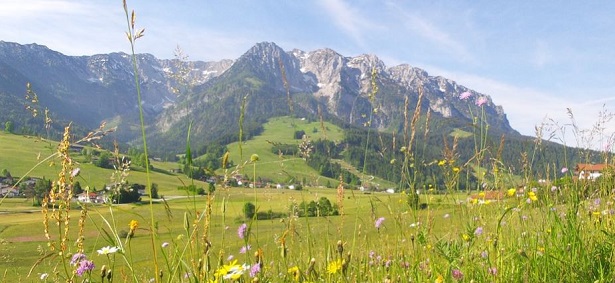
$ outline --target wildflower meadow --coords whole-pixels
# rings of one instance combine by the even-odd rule
[[[98,203],[78,201],[72,190],[77,182],[88,183],[84,176],[91,168],[81,163],[70,147],[96,140],[106,131],[102,128],[82,138],[75,138],[70,124],[65,126],[63,139],[53,142],[49,156],[28,166],[54,170],[50,189],[35,208],[30,200],[4,198],[0,199],[0,210],[8,213],[0,217],[0,282],[614,282],[615,200],[613,171],[607,171],[597,180],[578,180],[571,164],[537,173],[526,167],[523,175],[511,175],[506,165],[484,153],[498,150],[490,145],[489,126],[481,109],[487,100],[464,91],[458,99],[474,101],[474,156],[472,160],[458,160],[457,138],[451,136],[439,160],[421,160],[422,134],[416,126],[430,117],[419,110],[405,114],[405,146],[394,149],[403,154],[403,160],[391,160],[403,174],[403,180],[394,191],[362,191],[338,180],[329,189],[323,186],[305,187],[300,190],[281,190],[274,187],[233,187],[228,184],[231,177],[241,171],[255,181],[269,169],[259,156],[240,143],[218,158],[224,164],[218,173],[225,178],[203,195],[163,191],[167,197],[154,198],[154,183],[163,182],[151,170],[146,157],[143,172],[134,172],[117,149],[111,149],[115,166],[112,175],[97,177],[113,180],[114,190],[125,189],[130,179],[136,176],[146,185],[144,198],[137,204]],[[137,98],[141,100],[135,50],[146,31],[137,27],[136,15],[124,0],[128,43],[132,50]],[[444,186],[416,186],[416,175],[422,173],[414,169],[419,162],[427,164],[444,175]],[[143,154],[148,155],[143,112],[140,108]],[[476,174],[479,186],[468,188],[466,174]],[[229,155],[242,151],[241,160],[228,167]],[[610,152],[605,150],[599,153],[604,163],[612,164]],[[178,186],[188,186],[192,180],[171,179]],[[528,158],[540,150],[540,133],[538,138]],[[374,79],[369,97],[378,95],[378,87]],[[421,109],[422,93],[420,89],[416,109]],[[189,142],[186,151],[187,160],[191,159]],[[309,151],[308,141],[303,141],[304,150]]]

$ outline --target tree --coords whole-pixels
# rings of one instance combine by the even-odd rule
[[[28,186],[22,183],[24,186],[20,188],[27,198],[31,197],[33,202],[33,206],[41,206],[41,201],[46,194],[50,192],[51,186],[51,181],[43,178],[36,181],[33,187]]]
[[[334,210],[331,203],[328,198],[324,197],[321,197],[318,202],[318,206],[319,214],[323,216],[335,215],[334,214]]]
[[[145,189],[145,186],[141,184],[132,184],[128,190],[121,188],[118,193],[114,194],[112,198],[113,203],[130,203],[139,202],[141,199],[141,195],[140,197],[139,190]]]
[[[208,194],[212,194],[214,193],[216,189],[214,183],[209,183],[208,190]]]
[[[110,153],[106,151],[103,151],[98,158],[94,163],[95,166],[103,168],[113,168],[111,158],[112,158]]]
[[[303,139],[304,134],[305,136],[305,131],[303,130],[298,130],[300,131],[295,131],[294,134],[294,139]]]
[[[158,199],[159,198],[158,189],[158,185],[156,183],[152,183],[151,186],[151,191],[150,198],[154,199]]]
[[[82,193],[84,192],[79,182],[80,181],[78,181],[74,183],[73,188],[73,195],[77,195]]]
[[[256,208],[254,204],[250,202],[246,202],[244,205],[243,210],[244,216],[246,219],[250,219],[253,218],[256,212]]]
[[[13,133],[14,129],[14,123],[11,121],[7,121],[5,124],[5,132],[12,133]]]

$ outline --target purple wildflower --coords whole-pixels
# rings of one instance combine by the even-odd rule
[[[70,263],[71,265],[75,266],[81,261],[86,259],[86,255],[82,253],[75,253],[72,257]]]
[[[247,228],[248,228],[246,223],[244,223],[240,225],[237,231],[238,235],[238,236],[240,239],[244,239],[247,235]]]
[[[373,250],[369,252],[369,258],[372,259],[374,258],[375,254],[375,253]]]
[[[462,280],[463,278],[463,274],[459,269],[456,269],[452,270],[452,277],[456,280]]]
[[[487,103],[488,101],[486,97],[482,96],[478,98],[476,102],[476,105],[480,107]]]
[[[564,174],[568,172],[568,168],[564,167],[561,169],[561,173]]]
[[[491,275],[496,276],[497,274],[497,268],[495,267],[492,267],[488,268],[488,273]]]
[[[475,235],[478,236],[479,236],[483,234],[483,228],[484,227],[480,226],[476,228],[474,232]]]
[[[261,271],[261,267],[259,263],[255,263],[250,269],[249,273],[250,277],[254,277]]]
[[[385,219],[384,217],[382,217],[378,218],[375,222],[375,227],[378,229],[380,229],[380,227]]]
[[[247,251],[251,250],[251,246],[249,245],[245,245],[247,246],[242,246],[240,249],[239,253],[241,254],[245,254]]]
[[[484,251],[482,251],[480,255],[481,255],[482,258],[487,258],[488,257],[488,253],[485,249]]]
[[[459,96],[459,97],[461,100],[465,100],[472,96],[472,93],[471,93],[467,91],[462,93]]]
[[[86,260],[81,260],[77,269],[76,272],[78,276],[81,276],[86,272],[93,270],[95,267],[94,263],[92,261]]]

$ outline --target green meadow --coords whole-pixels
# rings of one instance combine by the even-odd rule
[[[117,205],[70,203],[68,234],[64,234],[64,223],[50,225],[50,239],[45,238],[42,209],[26,198],[5,198],[0,205],[0,262],[2,282],[81,282],[85,279],[95,282],[245,282],[432,282],[610,282],[613,278],[613,199],[604,181],[591,184],[576,182],[543,184],[527,190],[512,189],[495,192],[473,191],[422,192],[418,197],[423,208],[415,209],[408,205],[409,196],[405,193],[364,192],[338,188],[307,187],[299,191],[286,189],[217,187],[215,193],[204,196],[183,195],[174,188],[187,181],[181,176],[153,171],[151,181],[162,185],[161,193],[169,200]],[[0,137],[4,146],[1,166],[10,168],[14,175],[47,176],[56,179],[62,167],[60,159],[52,158],[35,167],[38,162],[56,151],[54,142],[2,133]],[[294,142],[290,134],[295,128],[288,118],[279,118],[268,124],[263,136],[244,143],[245,156],[257,151],[261,158],[256,162],[249,162],[242,168],[249,174],[266,176],[286,163],[257,141],[275,139]],[[317,201],[325,197],[340,211],[338,216],[297,217],[301,202]],[[92,179],[92,185],[105,183],[113,171],[77,163],[82,170],[79,179],[85,184]],[[70,264],[71,256],[80,252],[95,264],[94,270],[78,275],[79,266]],[[275,219],[245,218],[245,203],[255,203],[257,213],[280,213]],[[65,253],[50,250],[48,245],[64,238],[68,241]],[[102,247],[118,247],[119,251],[106,255],[98,255]],[[128,179],[142,181],[142,172],[130,171]],[[102,266],[113,271],[111,279],[100,277]],[[244,222],[248,227],[243,240],[238,234],[238,230]],[[155,163],[155,168],[174,168],[175,164]],[[139,222],[128,238],[131,221]],[[594,193],[583,195],[578,192],[592,189]],[[82,237],[81,250],[76,242]],[[255,264],[259,270],[252,274]],[[314,127],[305,123],[305,129]],[[278,127],[290,127],[290,131]]]

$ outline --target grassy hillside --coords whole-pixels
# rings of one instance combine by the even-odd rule
[[[264,130],[262,134],[242,143],[241,152],[237,142],[228,145],[231,160],[237,165],[241,165],[238,172],[252,178],[256,167],[256,177],[267,178],[280,183],[300,182],[305,179],[310,185],[324,186],[328,182],[334,186],[337,184],[338,180],[322,177],[301,158],[297,156],[284,156],[272,152],[272,145],[277,144],[287,144],[298,145],[303,141],[294,138],[294,132],[299,131],[304,131],[311,141],[322,139],[337,142],[343,139],[343,129],[324,121],[324,130],[319,121],[311,122],[304,119],[288,117],[277,117],[269,120],[264,126]],[[363,179],[373,179],[373,176],[364,176],[349,164],[342,162],[343,167]],[[393,184],[381,179],[372,180],[384,187],[392,187]],[[259,161],[255,165],[249,160],[253,154],[259,155]]]
[[[37,177],[49,179],[55,179],[60,169],[60,164],[54,156],[58,142],[41,139],[36,137],[16,135],[0,132],[0,170],[6,169],[10,172],[12,176],[19,177],[26,175],[32,177]],[[157,184],[161,195],[176,195],[181,193],[177,191],[177,187],[182,186],[182,182],[188,185],[191,181],[185,175],[171,173],[168,169],[173,168],[177,168],[177,164],[160,162],[153,162],[152,165],[160,170],[154,170],[151,175],[151,182]],[[77,163],[76,167],[82,170],[77,180],[83,187],[88,186],[99,189],[111,182],[110,177],[114,171],[110,169],[105,169],[97,167],[89,163],[85,163],[82,156],[77,151],[72,156]],[[133,183],[146,184],[146,178],[144,170],[132,170],[127,179],[129,183]],[[204,183],[195,181],[197,186],[205,186]]]

